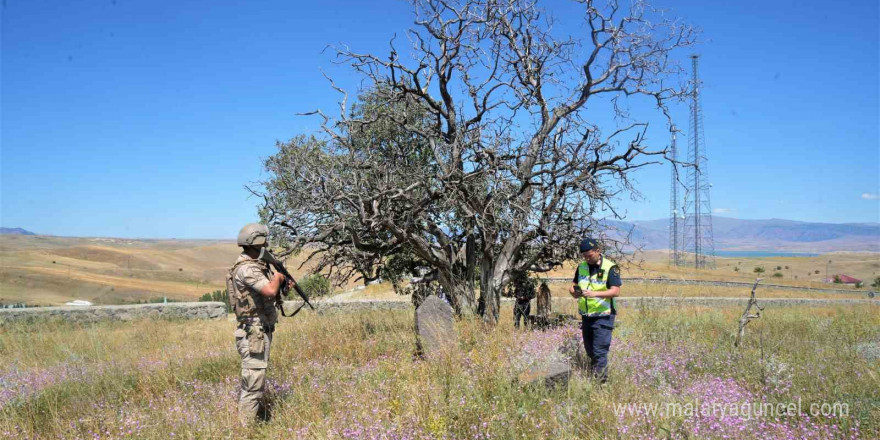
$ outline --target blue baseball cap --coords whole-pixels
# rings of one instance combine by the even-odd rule
[[[591,238],[586,238],[582,240],[579,247],[580,253],[582,253],[598,248],[598,242]]]

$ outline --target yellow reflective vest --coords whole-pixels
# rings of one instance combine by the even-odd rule
[[[596,292],[609,290],[606,282],[612,268],[617,264],[603,256],[602,257],[599,273],[591,275],[586,261],[580,263],[578,267],[578,285],[584,291],[592,291]],[[581,315],[593,317],[611,315],[613,308],[613,298],[604,298],[582,297],[578,299],[578,308]]]

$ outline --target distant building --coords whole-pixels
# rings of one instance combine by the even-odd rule
[[[857,279],[853,277],[843,274],[837,274],[830,278],[825,280],[826,283],[835,283],[835,279],[839,279],[841,284],[855,285],[856,284],[862,283],[862,280]]]

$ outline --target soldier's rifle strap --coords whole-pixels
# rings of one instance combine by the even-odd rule
[[[286,314],[283,306],[284,300],[279,296],[276,302],[276,306],[284,317],[293,317],[307,304],[304,302],[301,304],[290,314]]]

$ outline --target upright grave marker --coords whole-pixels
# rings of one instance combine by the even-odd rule
[[[417,347],[420,354],[428,357],[440,351],[457,342],[457,337],[453,324],[453,309],[449,304],[436,296],[432,295],[424,299],[415,314],[415,321],[417,333]]]

